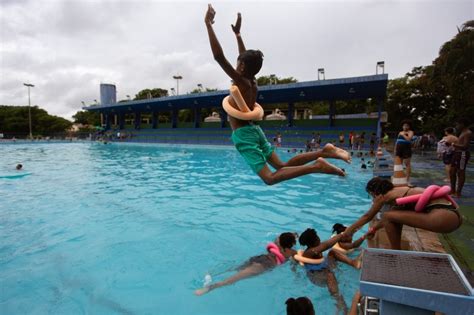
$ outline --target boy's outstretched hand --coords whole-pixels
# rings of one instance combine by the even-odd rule
[[[208,4],[208,9],[205,16],[205,21],[206,25],[212,25],[214,22],[215,13],[216,13],[211,4]],[[240,29],[240,26],[239,27]]]
[[[241,22],[241,15],[239,12],[237,18],[235,25],[235,26],[231,24],[232,29],[235,34],[240,34]]]

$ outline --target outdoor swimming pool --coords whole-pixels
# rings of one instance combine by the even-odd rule
[[[149,145],[81,143],[77,144],[16,144],[0,145],[1,154],[0,169],[2,173],[14,172],[15,163],[21,163],[30,175],[11,179],[0,178],[0,314],[286,314],[284,301],[290,297],[309,296],[318,314],[335,314],[335,305],[326,288],[314,286],[308,279],[303,269],[286,264],[258,277],[216,290],[200,297],[194,296],[194,290],[203,286],[205,276],[208,272],[216,282],[229,274],[227,270],[240,264],[252,256],[264,253],[266,244],[285,231],[301,231],[314,226],[323,240],[330,237],[332,225],[337,222],[349,224],[367,210],[371,202],[364,189],[372,171],[361,172],[358,159],[350,166],[338,161],[334,163],[345,167],[349,174],[347,178],[323,175],[311,175],[272,186],[264,185],[233,148],[192,148],[181,146],[155,146]],[[335,274],[348,305],[358,285],[359,272],[339,263]],[[281,153],[283,159],[288,159],[291,154]]]

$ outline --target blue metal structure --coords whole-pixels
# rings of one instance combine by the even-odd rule
[[[259,88],[258,100],[259,104],[288,103],[288,127],[293,125],[292,113],[296,102],[329,101],[332,118],[335,114],[334,102],[338,100],[348,100],[373,98],[377,100],[379,114],[380,118],[388,82],[388,73],[376,75],[326,80],[307,81],[295,83],[263,86]],[[102,101],[100,105],[83,107],[86,110],[99,112],[103,115],[105,124],[109,128],[112,115],[117,115],[119,126],[123,127],[124,114],[135,113],[135,119],[139,122],[141,113],[151,113],[153,118],[153,128],[157,127],[156,117],[158,112],[172,111],[172,127],[177,128],[177,114],[180,109],[194,109],[195,122],[194,127],[198,128],[200,119],[199,114],[201,108],[211,108],[216,107],[221,108],[222,99],[229,94],[228,90],[219,91],[166,97],[143,100],[114,103],[107,101]],[[221,111],[222,127],[224,127],[227,119],[225,112]],[[334,119],[329,119],[329,127],[333,126]],[[378,131],[378,137],[381,131],[379,122]],[[103,99],[110,99],[106,94]]]
[[[421,252],[378,249],[371,248],[366,251],[363,260],[363,265],[360,284],[360,291],[363,296],[375,297],[380,299],[380,315],[426,315],[441,312],[448,315],[474,314],[474,293],[473,289],[454,260],[451,255],[445,254]]]

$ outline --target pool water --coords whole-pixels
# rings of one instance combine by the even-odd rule
[[[0,170],[2,174],[14,173],[15,164],[22,163],[28,176],[0,179],[0,314],[286,314],[284,303],[288,297],[309,296],[318,314],[335,314],[335,303],[325,288],[312,285],[302,268],[286,264],[260,276],[218,289],[200,297],[194,296],[194,290],[202,287],[208,273],[214,282],[231,275],[229,271],[252,256],[265,253],[265,245],[285,230],[301,232],[309,227],[315,228],[323,240],[330,237],[332,225],[337,222],[351,224],[371,205],[363,186],[371,176],[371,171],[361,171],[357,160],[350,166],[338,161],[334,163],[345,167],[349,174],[347,178],[314,174],[271,186],[264,185],[233,148],[220,148],[121,144],[75,143],[69,144],[1,144]],[[340,263],[335,272],[348,306],[358,285],[359,271]],[[292,155],[282,151],[281,156],[286,161]]]

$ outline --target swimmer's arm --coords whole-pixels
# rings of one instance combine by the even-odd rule
[[[339,243],[339,246],[344,249],[347,250],[348,250],[360,247],[363,242],[365,239],[365,235],[364,235],[357,240],[351,243]]]
[[[316,247],[310,251],[313,254],[317,255],[320,253],[322,253],[333,246],[338,242],[340,241],[340,240],[344,235],[344,233],[341,233],[321,243]]]
[[[370,209],[365,214],[349,227],[346,229],[345,233],[351,234],[352,235],[353,234],[364,225],[374,218],[375,216],[381,209],[386,201],[385,200],[384,196],[379,196],[375,198],[373,203]]]
[[[219,42],[213,29],[212,25],[214,21],[215,12],[211,5],[208,5],[208,10],[205,17],[205,22],[208,33],[211,48],[214,58],[219,64],[226,74],[235,82],[242,82],[242,78],[240,74],[235,70],[225,57],[223,50]]]
[[[231,25],[233,32],[235,33],[238,45],[239,54],[241,54],[246,51],[245,45],[244,44],[240,33],[241,21],[241,15],[239,12],[238,15],[237,20],[235,26],[233,25]]]

